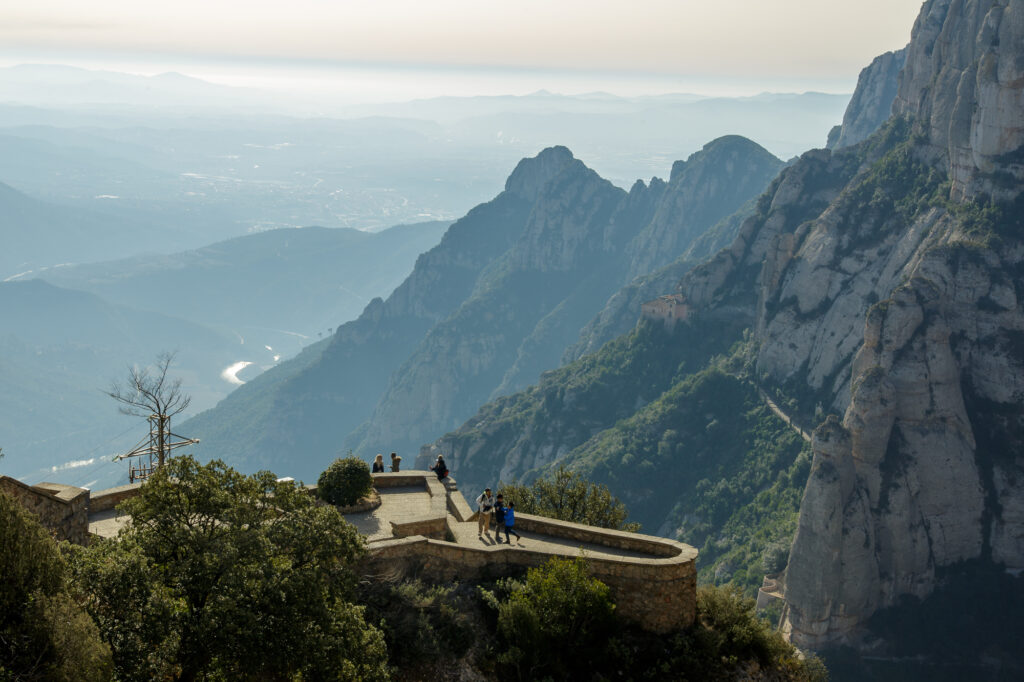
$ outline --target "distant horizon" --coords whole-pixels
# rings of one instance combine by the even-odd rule
[[[50,58],[12,58],[0,52],[0,70],[21,67],[64,67],[80,70],[151,78],[162,75],[175,74],[215,85],[244,90],[254,94],[292,94],[303,97],[318,96],[336,105],[403,103],[417,100],[450,97],[522,97],[544,93],[556,96],[573,97],[602,95],[621,98],[688,96],[698,98],[746,98],[767,95],[793,95],[816,94],[849,96],[856,87],[856,79],[807,79],[743,80],[638,72],[472,66],[346,63],[301,61],[272,63],[231,60],[204,62],[199,61],[129,60]]]

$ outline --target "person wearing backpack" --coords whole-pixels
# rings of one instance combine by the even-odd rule
[[[486,488],[482,494],[475,499],[478,506],[478,537],[481,537],[483,533],[488,531],[494,503],[494,499],[490,488]],[[496,535],[498,531],[496,528]]]

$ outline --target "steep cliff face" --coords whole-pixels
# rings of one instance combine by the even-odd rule
[[[859,143],[876,131],[891,115],[899,83],[899,74],[906,61],[906,49],[882,54],[861,71],[855,90],[844,116],[842,124],[833,129],[829,137],[827,148],[838,149]]]
[[[1024,4],[1014,0],[931,0],[925,4],[916,22],[893,113],[914,116],[927,131],[929,142],[948,156],[953,198],[970,198],[985,194],[1002,199],[1013,199],[1024,176],[1024,49]]]
[[[1024,2],[932,1],[924,4],[911,41],[894,110],[900,116],[863,143],[834,152],[811,152],[782,174],[731,248],[683,279],[682,291],[696,308],[754,312],[758,375],[795,396],[806,419],[836,411],[815,433],[813,465],[785,578],[793,640],[812,647],[853,637],[870,615],[905,595],[926,596],[935,589],[945,568],[971,558],[994,562],[1015,570],[1024,567],[1024,534],[1020,530],[1024,473],[1020,410],[1024,394],[1024,347],[1018,343],[1024,311],[1019,301],[1024,288],[1019,147],[1024,114],[1020,99]]]
[[[530,217],[515,244],[481,276],[472,295],[442,323],[435,326],[396,373],[355,446],[359,450],[392,447],[413,448],[430,435],[452,428],[492,393],[516,358],[517,349],[538,325],[562,303],[601,288],[601,280],[615,277],[614,231],[629,228],[611,219],[626,194],[574,159],[537,194]],[[596,303],[585,300],[574,302],[589,313]]]

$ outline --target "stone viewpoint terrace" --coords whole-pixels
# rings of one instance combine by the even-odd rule
[[[368,551],[357,570],[370,579],[399,579],[413,576],[429,582],[482,579],[519,575],[527,568],[540,566],[553,557],[585,556],[591,574],[610,587],[619,614],[646,629],[661,633],[692,624],[696,614],[696,548],[665,538],[592,527],[516,512],[516,529],[522,537],[511,544],[497,543],[495,530],[478,538],[476,515],[452,479],[442,483],[429,471],[373,474],[376,496],[368,503],[340,511],[366,538]],[[119,513],[115,505],[138,493],[138,484],[92,493],[88,506],[88,531],[92,536],[111,537],[130,519]]]

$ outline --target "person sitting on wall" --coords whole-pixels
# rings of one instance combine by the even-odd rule
[[[397,456],[397,453],[393,452],[390,454],[391,460],[391,471],[396,473],[399,472],[400,468],[401,457]]]
[[[503,495],[498,493],[493,512],[495,521],[495,534],[497,542],[501,544],[500,532],[504,525],[506,510],[503,499]]]
[[[515,523],[514,506],[514,501],[509,501],[507,506],[504,511],[504,526],[506,540],[506,544],[510,544],[509,533],[516,535],[517,541],[521,541],[521,537],[513,527]]]
[[[439,481],[443,481],[448,475],[449,471],[445,463],[442,455],[438,455],[437,459],[434,465],[429,466],[430,471],[434,471]]]
[[[484,492],[475,499],[478,506],[478,537],[481,537],[483,533],[489,531],[490,522],[494,501],[490,488],[485,488]]]
[[[376,456],[371,469],[371,473],[384,473],[385,469],[384,468],[383,456],[380,452]]]

